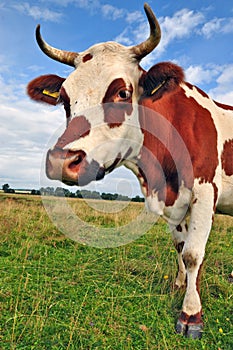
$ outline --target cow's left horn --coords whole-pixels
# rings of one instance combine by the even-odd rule
[[[36,39],[39,46],[44,53],[51,58],[55,60],[70,66],[75,67],[75,59],[79,54],[74,52],[66,51],[58,49],[55,48],[46,43],[41,36],[40,31],[40,25],[38,25],[36,29]]]
[[[161,31],[160,26],[152,10],[149,5],[146,3],[144,4],[144,8],[150,27],[150,35],[147,40],[131,48],[132,51],[137,60],[141,61],[140,60],[147,55],[159,44],[161,37]]]

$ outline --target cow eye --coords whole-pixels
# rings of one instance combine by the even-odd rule
[[[119,101],[123,101],[128,100],[130,99],[132,95],[131,91],[127,90],[120,90],[118,94]]]

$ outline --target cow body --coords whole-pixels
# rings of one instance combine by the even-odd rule
[[[39,77],[31,82],[28,87],[28,92],[31,98],[52,104],[63,103],[66,111],[67,128],[47,155],[46,170],[49,178],[58,179],[69,185],[85,185],[91,181],[101,179],[117,167],[123,165],[132,170],[138,178],[149,210],[162,217],[169,223],[178,256],[179,271],[175,284],[180,287],[188,283],[181,314],[176,327],[178,332],[194,338],[200,338],[202,331],[202,310],[199,292],[198,279],[204,256],[206,243],[211,229],[214,214],[216,210],[233,216],[233,108],[214,101],[198,88],[186,82],[181,68],[170,62],[158,63],[147,72],[140,67],[139,61],[158,44],[160,33],[158,24],[150,8],[145,4],[146,13],[150,24],[151,34],[147,41],[133,48],[127,48],[116,43],[106,43],[95,45],[81,54],[71,53],[64,53],[49,47],[42,39],[37,28],[37,40],[43,51],[51,57],[76,68],[66,79],[51,75]],[[190,219],[186,221],[188,214]]]

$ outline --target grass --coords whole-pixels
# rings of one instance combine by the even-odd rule
[[[46,213],[39,197],[7,195],[1,194],[0,199],[0,280],[0,350],[14,349],[21,350],[25,349],[50,350],[108,349],[119,350],[188,349],[228,350],[233,349],[233,286],[228,281],[228,276],[232,269],[233,243],[233,219],[229,217],[217,216],[213,228],[207,247],[201,287],[204,313],[205,327],[202,341],[186,339],[174,333],[174,327],[181,308],[184,292],[175,290],[173,285],[176,274],[176,255],[166,225],[162,220],[158,222],[144,235],[130,244],[110,249],[99,249],[75,242],[65,237],[53,224]],[[121,212],[106,214],[93,208],[82,200],[70,199],[70,205],[83,219],[104,227],[120,226],[135,218],[143,205],[132,203]]]

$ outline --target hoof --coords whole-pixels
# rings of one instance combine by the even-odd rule
[[[197,339],[201,339],[203,330],[203,323],[195,324],[188,324],[181,322],[183,321],[178,320],[176,326],[176,333],[181,334],[184,336],[186,336],[188,338]]]
[[[176,326],[176,333],[184,335],[186,335],[187,325],[183,323],[179,320],[178,319]]]
[[[188,325],[186,334],[187,338],[197,339],[201,339],[203,330],[203,324],[197,324],[193,325]]]

